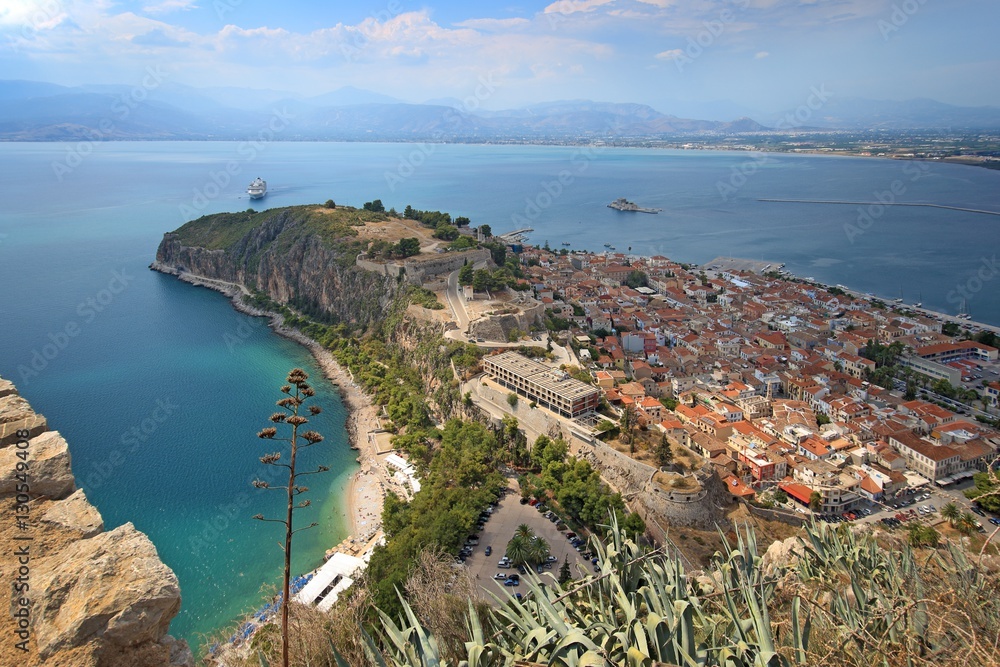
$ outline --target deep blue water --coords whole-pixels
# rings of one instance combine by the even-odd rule
[[[1000,325],[999,268],[992,265],[1000,239],[1000,217],[935,209],[887,208],[860,222],[858,207],[763,203],[761,197],[872,200],[895,187],[897,201],[934,203],[1000,211],[1000,172],[970,167],[814,156],[771,155],[764,161],[747,153],[459,145],[271,143],[249,151],[238,143],[138,143],[99,143],[78,163],[67,144],[0,144],[0,374],[15,381],[24,394],[71,443],[76,476],[111,528],[130,520],[149,535],[180,580],[185,603],[171,630],[192,640],[256,602],[261,586],[279,582],[278,528],[248,520],[254,512],[276,513],[281,499],[249,488],[265,449],[255,435],[270,413],[286,371],[299,364],[320,380],[308,353],[233,310],[222,296],[146,270],[161,236],[195,213],[246,209],[245,185],[258,174],[269,182],[269,196],[257,208],[335,200],[353,206],[380,197],[386,206],[440,209],[489,225],[498,232],[530,225],[532,242],[602,251],[604,244],[700,263],[722,254],[784,262],[793,273],[880,294],[957,314],[963,296],[976,319]],[[355,466],[343,431],[344,411],[332,387],[319,380],[319,399],[327,410],[315,424],[328,440],[310,451],[310,461],[333,464],[333,474],[312,480],[315,514],[323,528],[299,534],[296,570],[310,569],[345,534],[341,492]],[[618,213],[605,205],[619,196],[665,210],[658,215]]]

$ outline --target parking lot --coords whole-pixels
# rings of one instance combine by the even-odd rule
[[[932,524],[940,520],[940,510],[947,502],[953,502],[963,511],[973,511],[983,530],[992,530],[996,525],[990,525],[991,514],[985,512],[981,513],[972,509],[972,502],[965,498],[963,490],[975,486],[971,480],[965,480],[960,483],[941,488],[932,485],[902,494],[898,497],[887,499],[880,503],[872,503],[867,509],[872,510],[869,516],[860,516],[851,523],[869,523],[882,522],[882,519],[902,515],[908,517],[899,523],[921,519]],[[933,508],[933,511],[920,511],[926,507]],[[839,516],[834,521],[839,522],[845,520]]]
[[[546,540],[550,548],[551,555],[557,559],[551,568],[543,571],[542,580],[549,574],[556,578],[564,558],[568,557],[573,577],[578,578],[593,572],[592,567],[570,544],[565,535],[557,530],[555,524],[546,519],[543,514],[530,505],[520,505],[520,492],[515,479],[510,479],[508,488],[513,489],[499,503],[479,535],[479,544],[475,546],[472,555],[466,559],[465,564],[483,589],[497,593],[504,588],[502,580],[494,580],[494,574],[501,573],[507,575],[518,572],[514,569],[499,569],[498,563],[505,551],[508,542],[520,524],[526,524],[539,536]],[[493,548],[491,556],[484,556],[487,545]],[[507,589],[518,592],[523,586]]]

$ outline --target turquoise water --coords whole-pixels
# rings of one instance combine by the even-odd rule
[[[265,449],[254,435],[265,422],[287,370],[298,365],[319,376],[307,352],[233,310],[222,296],[146,270],[162,234],[185,222],[185,214],[246,209],[245,185],[258,174],[269,182],[268,207],[333,200],[354,206],[378,197],[388,206],[446,210],[503,231],[530,225],[534,242],[601,250],[606,242],[644,254],[664,254],[680,261],[703,262],[723,253],[783,263],[800,275],[910,301],[957,314],[963,293],[974,317],[1000,325],[1000,275],[991,263],[1000,241],[999,217],[934,209],[886,208],[861,227],[857,207],[763,203],[763,197],[872,200],[895,186],[897,201],[934,203],[1000,211],[1000,172],[960,166],[812,156],[770,156],[763,162],[745,153],[461,145],[271,143],[248,152],[241,144],[208,142],[96,144],[77,164],[70,145],[0,143],[0,374],[17,382],[22,392],[71,442],[76,476],[111,528],[129,520],[148,534],[181,581],[184,603],[171,631],[193,640],[257,602],[261,586],[279,583],[278,528],[248,520],[250,514],[277,512],[281,499],[249,488]],[[310,462],[331,464],[332,474],[310,479],[319,529],[299,534],[296,570],[310,569],[345,534],[341,495],[355,464],[343,430],[344,411],[332,387],[320,380],[318,397],[326,409],[316,426],[328,439],[308,453]],[[664,210],[660,215],[624,214],[605,207],[618,196]],[[57,178],[55,165],[75,165]]]

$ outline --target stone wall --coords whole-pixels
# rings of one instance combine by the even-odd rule
[[[727,528],[726,510],[732,505],[732,499],[721,479],[711,469],[693,474],[700,489],[692,493],[662,491],[652,479],[657,469],[617,451],[586,433],[586,427],[573,424],[541,408],[532,409],[522,397],[512,411],[506,403],[507,391],[492,383],[477,378],[472,388],[476,396],[490,402],[495,409],[500,409],[517,417],[522,428],[531,438],[543,433],[551,436],[564,438],[568,442],[571,454],[585,459],[600,473],[603,480],[623,495],[633,511],[637,511],[644,518],[654,537],[662,542],[665,536],[656,526],[689,526],[711,530],[717,525]]]
[[[9,613],[0,615],[0,665],[64,665],[157,667],[193,665],[193,657],[186,643],[167,636],[169,624],[179,611],[181,599],[176,575],[162,562],[149,538],[128,523],[107,533],[98,510],[88,502],[83,490],[75,487],[68,444],[57,431],[48,431],[45,418],[35,413],[10,382],[0,378],[0,512],[4,523],[0,532],[0,584],[7,592]],[[18,589],[19,580],[29,585],[27,589]]]
[[[577,455],[587,459],[601,473],[602,477],[625,497],[648,523],[657,523],[663,526],[687,526],[713,530],[716,525],[726,526],[725,510],[731,505],[731,499],[722,482],[714,472],[689,474],[698,486],[698,490],[684,491],[673,490],[666,491],[653,481],[657,468],[634,459],[593,438],[589,442],[578,437],[573,440]]]
[[[405,280],[411,284],[424,286],[430,289],[440,289],[445,286],[448,274],[461,268],[466,262],[473,264],[490,260],[490,252],[486,249],[474,249],[465,251],[441,253],[437,255],[425,254],[403,260],[398,260],[379,262],[370,260],[363,254],[356,259],[356,267],[395,279],[399,275],[400,271],[404,271]]]

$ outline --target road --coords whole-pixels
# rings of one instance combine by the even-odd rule
[[[447,300],[459,327],[458,332],[462,334],[467,334],[470,320],[466,309],[464,296],[460,293],[458,281],[459,270],[457,270],[448,275],[448,287],[446,291]]]

